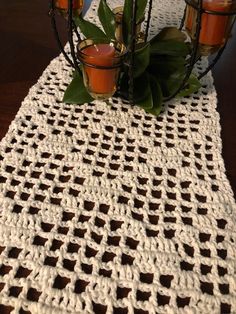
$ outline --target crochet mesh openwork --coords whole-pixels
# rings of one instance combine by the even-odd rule
[[[236,313],[236,282],[235,273],[236,261],[235,204],[222,159],[219,116],[216,110],[216,95],[211,75],[204,78],[200,92],[189,97],[168,102],[158,118],[115,98],[111,102],[111,106],[99,101],[84,105],[72,105],[61,103],[63,93],[71,78],[72,70],[60,55],[46,69],[36,85],[31,88],[8,132],[0,146],[0,308],[13,313],[122,313],[149,314],[160,313]],[[163,26],[177,24],[183,12],[184,1],[160,0],[155,2],[151,27],[153,35]],[[89,12],[90,21],[95,21],[96,0]],[[205,67],[204,61],[198,64],[198,71]],[[118,5],[120,1],[112,1],[112,7]]]

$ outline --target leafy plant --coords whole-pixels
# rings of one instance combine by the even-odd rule
[[[125,45],[129,46],[131,39],[131,34],[132,28],[131,30],[132,25],[131,21],[132,11],[131,12],[132,5],[132,1],[134,0],[125,0],[124,7],[122,23],[123,29],[123,38]],[[145,11],[147,4],[147,0],[138,0],[137,2],[137,6],[136,23],[139,23],[142,19],[144,16]]]
[[[111,10],[107,4],[104,0],[101,0],[100,3],[98,10],[98,13],[99,19],[108,38],[113,39],[115,39],[115,37],[116,23],[114,14]]]
[[[135,49],[133,70],[134,78],[134,104],[144,109],[145,111],[157,116],[161,112],[163,100],[172,96],[183,97],[191,94],[195,92],[201,87],[200,83],[194,74],[191,74],[183,89],[179,93],[178,91],[186,75],[191,48],[184,33],[174,27],[166,27],[150,40],[150,42],[136,45]],[[85,20],[80,16],[75,18],[75,22],[86,38],[102,39],[104,38],[115,39],[116,24],[114,14],[107,4],[105,0],[100,0],[98,11],[98,16],[102,26],[103,31],[97,26]],[[88,93],[84,85],[81,74],[75,72],[73,79],[65,92],[63,102],[82,104],[94,100]],[[124,44],[130,45],[131,35],[131,5],[132,0],[125,0],[123,14],[122,26]],[[120,95],[128,100],[128,89],[129,83],[128,66],[123,66],[120,82]],[[147,3],[147,0],[138,0],[136,23],[140,22],[144,15]]]
[[[63,102],[71,103],[76,104],[82,104],[93,101],[93,99],[87,91],[85,87],[83,82],[83,78],[80,72],[75,71],[71,82],[67,88],[64,95]]]

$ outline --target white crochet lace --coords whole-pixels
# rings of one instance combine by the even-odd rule
[[[219,116],[216,110],[216,95],[211,75],[204,78],[202,90],[190,97],[171,101],[166,104],[161,115],[157,118],[114,97],[111,107],[100,101],[84,105],[72,105],[61,103],[64,91],[71,78],[71,69],[60,54],[46,69],[36,85],[30,90],[0,147],[0,308],[9,306],[13,313],[139,313],[236,313],[236,285],[235,270],[236,262],[235,204],[222,159]],[[154,0],[152,24],[152,35],[163,26],[177,24],[183,12],[184,2],[180,0]],[[91,21],[95,20],[96,0],[88,14]],[[114,7],[121,2],[112,0],[110,4]],[[203,61],[197,65],[199,70],[206,65]]]

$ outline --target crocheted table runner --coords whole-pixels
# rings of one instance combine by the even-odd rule
[[[216,96],[211,76],[207,76],[199,93],[187,98],[168,102],[160,116],[156,118],[114,97],[111,106],[99,101],[80,106],[61,103],[63,93],[71,78],[71,69],[60,55],[46,69],[36,85],[30,90],[0,147],[0,311],[8,313],[133,313],[137,314],[172,313],[236,313],[236,286],[235,269],[236,263],[235,204],[221,155],[221,146],[219,116],[216,110]],[[153,34],[162,26],[177,24],[184,8],[184,1],[162,0],[155,3],[153,11],[152,28]],[[97,1],[90,10],[90,20],[95,20],[94,10],[97,6]],[[199,71],[205,66],[204,62],[198,64]],[[114,7],[120,1],[112,1]]]

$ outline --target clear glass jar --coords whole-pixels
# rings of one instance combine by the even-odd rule
[[[202,14],[201,21],[201,28],[199,40],[199,51],[201,55],[206,56],[210,55],[218,51],[225,44],[229,37],[233,21],[235,16],[223,15],[217,15],[213,13],[216,12],[229,13],[236,9],[236,0],[203,0],[203,9],[207,11]],[[197,17],[198,13],[197,9],[193,7],[199,4],[197,0],[191,0],[192,6],[188,3],[187,8],[185,22],[185,27],[193,42],[196,40]]]
[[[91,96],[95,99],[103,100],[112,97],[116,90],[117,90],[117,86],[119,77],[120,69],[122,65],[123,59],[126,53],[126,49],[124,45],[120,42],[107,39],[87,39],[78,44],[77,48],[78,52],[78,58],[82,64],[84,84]]]
[[[69,0],[54,0],[54,5],[55,7],[61,15],[65,18],[69,17],[68,16],[68,8]],[[84,0],[73,0],[73,16],[79,16],[82,11],[84,3]]]
[[[123,10],[123,6],[121,6],[113,9],[113,13],[115,14],[116,28],[115,37],[116,35],[116,40],[123,43],[123,33],[122,26]],[[137,23],[136,28],[136,41],[137,43],[141,43],[144,42],[144,38],[145,36],[144,34],[141,30],[143,21],[144,21],[144,17],[143,17],[140,22]]]

